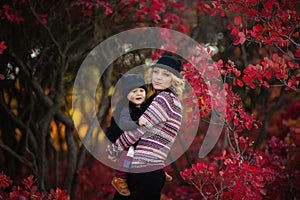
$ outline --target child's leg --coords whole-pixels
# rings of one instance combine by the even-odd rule
[[[115,178],[114,176],[111,184],[120,194],[124,196],[128,196],[130,195],[130,191],[126,182],[126,180],[128,172],[126,171],[125,171],[127,167],[126,163],[127,163],[126,157],[127,151],[123,151],[119,159],[117,164],[119,168],[119,169],[123,169],[124,171],[120,170],[116,170]],[[125,162],[125,166],[124,164]]]
[[[120,170],[116,170],[115,176],[118,178],[126,179],[128,174],[128,172],[125,172]]]

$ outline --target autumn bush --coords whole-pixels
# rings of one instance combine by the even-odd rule
[[[50,193],[44,192],[39,192],[37,187],[36,184],[37,179],[33,177],[33,175],[28,176],[28,177],[23,179],[21,183],[21,185],[14,185],[14,182],[6,175],[2,172],[0,174],[0,199],[7,200],[28,200],[28,199],[32,200],[36,199],[37,200],[70,200],[70,198],[66,191],[58,188],[56,189],[51,189]]]

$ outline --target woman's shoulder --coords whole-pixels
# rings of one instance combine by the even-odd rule
[[[179,100],[177,95],[176,95],[171,91],[163,91],[161,92],[156,96],[154,100],[155,100],[164,104],[169,104],[173,107],[174,106],[182,108],[181,107],[181,105],[180,100]]]
[[[159,97],[157,98],[162,97],[169,99],[178,99],[177,95],[172,91],[169,89],[162,91],[155,97]]]
[[[169,116],[173,116],[174,113],[181,114],[182,110],[182,106],[180,101],[177,96],[173,93],[168,91],[162,91],[156,96],[154,100],[158,104],[163,108],[164,108],[165,112],[167,112]]]

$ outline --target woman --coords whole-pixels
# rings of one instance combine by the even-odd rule
[[[116,156],[131,145],[138,141],[135,151],[133,160],[131,164],[131,173],[127,176],[127,181],[131,194],[128,198],[115,193],[114,200],[121,200],[125,199],[129,200],[159,200],[165,181],[165,174],[163,169],[165,161],[180,129],[182,117],[182,109],[179,97],[182,93],[184,86],[184,82],[181,77],[180,73],[182,66],[180,61],[170,56],[162,56],[152,68],[150,75],[152,86],[155,92],[147,101],[149,105],[147,109],[139,119],[145,126],[129,131],[125,131],[117,140],[115,144],[110,145],[107,149],[110,156]]]

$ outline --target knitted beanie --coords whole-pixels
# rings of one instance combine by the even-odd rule
[[[166,69],[171,72],[178,77],[182,77],[180,73],[182,69],[182,65],[181,61],[176,59],[171,56],[165,56],[167,55],[163,56],[158,60],[156,64],[153,65],[153,67],[158,67]]]
[[[120,87],[121,91],[122,89],[121,93],[126,96],[130,93],[130,91],[136,88],[141,88],[145,89],[145,90],[147,94],[147,89],[146,84],[142,75],[140,74],[119,74],[120,80],[121,89]]]

